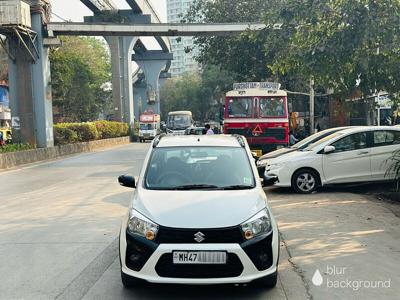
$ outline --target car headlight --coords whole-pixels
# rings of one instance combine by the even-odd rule
[[[257,166],[259,167],[263,167],[268,165],[268,160],[266,159],[262,159],[264,160],[258,160],[257,162]]]
[[[261,235],[271,233],[272,229],[271,221],[269,213],[267,209],[264,209],[258,213],[250,219],[242,224],[241,223],[241,228],[245,238],[247,240],[253,239],[253,238]]]
[[[150,220],[145,217],[135,210],[132,209],[130,213],[129,220],[127,225],[128,231],[132,233],[137,234],[151,241],[155,239],[159,229],[159,226]]]

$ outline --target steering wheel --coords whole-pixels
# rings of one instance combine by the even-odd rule
[[[190,183],[190,179],[178,172],[176,172],[170,171],[172,172],[167,172],[161,175],[158,180],[159,183],[170,183],[174,184],[175,183],[179,184],[184,183]],[[166,182],[165,182],[166,180],[171,180]],[[177,180],[178,179],[180,180]]]

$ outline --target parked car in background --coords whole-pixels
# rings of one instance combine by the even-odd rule
[[[311,144],[316,142],[336,132],[349,128],[350,127],[335,127],[337,128],[332,128],[321,131],[310,136],[300,141],[292,146],[279,149],[266,154],[260,157],[257,161],[257,166],[258,172],[261,178],[264,176],[265,168],[268,163],[270,159],[279,157],[288,153],[296,151],[301,150],[307,147]]]
[[[279,187],[292,187],[297,193],[311,193],[321,186],[332,184],[353,183],[392,180],[395,176],[387,173],[391,163],[391,159],[393,152],[400,149],[400,128],[385,126],[373,126],[369,127],[358,127],[341,130],[326,137],[300,151],[296,151],[280,157],[269,160],[264,176],[265,182]]]
[[[120,235],[120,256],[122,284],[129,289],[145,281],[154,283],[207,285],[216,284],[238,284],[253,283],[264,288],[274,287],[277,282],[279,250],[280,246],[278,228],[269,206],[254,164],[249,147],[244,137],[237,136],[210,135],[201,137],[168,135],[158,137],[153,141],[137,183],[132,177],[122,176],[118,179],[121,185],[134,188],[132,202],[122,224]]]

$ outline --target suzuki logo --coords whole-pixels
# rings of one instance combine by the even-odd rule
[[[201,232],[197,232],[199,233],[194,234],[194,240],[199,243],[203,242],[205,239],[205,235]]]

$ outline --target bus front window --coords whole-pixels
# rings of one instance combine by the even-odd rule
[[[228,100],[228,116],[231,118],[243,118],[252,117],[252,105],[253,101],[252,98],[233,98]]]
[[[260,113],[260,117],[264,118],[271,117],[285,117],[286,115],[285,110],[286,102],[285,98],[281,97],[269,97],[267,98],[261,98],[260,101],[260,107],[259,109]]]
[[[140,130],[153,130],[155,129],[154,124],[146,123],[141,123],[140,126]]]
[[[191,116],[187,115],[173,115],[168,117],[168,128],[172,130],[180,130],[185,129],[191,126],[192,125],[192,121]]]

